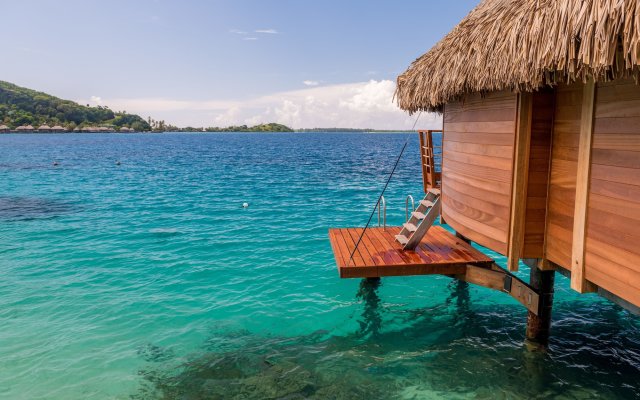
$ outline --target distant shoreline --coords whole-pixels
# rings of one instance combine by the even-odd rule
[[[413,133],[416,131],[406,130],[325,130],[316,130],[270,131],[200,131],[196,130],[190,131],[183,130],[173,131],[140,131],[128,132],[106,131],[91,131],[87,132],[67,131],[48,132],[30,131],[23,131],[9,130],[11,131],[0,132],[0,136],[12,134],[33,135],[53,135],[57,134],[67,135],[71,134],[78,135],[103,134],[117,135],[144,134],[156,134],[179,133],[216,134],[241,133],[261,134],[280,133],[294,134],[315,133],[362,133],[369,134],[392,133]]]

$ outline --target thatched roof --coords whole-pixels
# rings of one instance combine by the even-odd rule
[[[547,85],[586,79],[606,80],[626,76],[638,77],[640,60],[640,2],[636,0],[484,0],[447,35],[428,52],[416,60],[397,80],[396,98],[400,107],[411,112],[422,110],[438,110],[447,102],[460,97],[466,93],[501,90],[505,89],[531,91]]]

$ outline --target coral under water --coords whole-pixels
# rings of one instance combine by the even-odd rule
[[[363,281],[357,296],[362,302],[361,329],[348,336],[329,336],[326,331],[298,337],[261,337],[246,331],[215,331],[199,352],[183,357],[156,357],[139,373],[144,381],[134,399],[154,398],[166,400],[225,399],[424,399],[448,398],[473,399],[545,399],[638,398],[640,394],[636,379],[640,370],[640,358],[620,359],[614,373],[609,367],[612,353],[624,347],[640,349],[637,337],[640,327],[624,318],[625,312],[614,306],[605,308],[595,317],[604,324],[576,331],[580,314],[588,310],[568,310],[559,304],[553,342],[547,353],[526,351],[522,341],[523,320],[512,320],[508,307],[495,307],[478,310],[469,309],[467,284],[452,282],[450,296],[442,306],[423,310],[418,309],[408,312],[398,329],[386,329],[382,324],[380,301],[376,294],[379,281]],[[585,387],[568,384],[581,381],[589,382]],[[593,382],[593,376],[601,376],[600,382]],[[154,347],[150,354],[163,353]]]

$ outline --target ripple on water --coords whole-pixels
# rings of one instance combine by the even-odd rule
[[[73,204],[63,201],[45,198],[16,196],[0,196],[0,220],[11,221],[16,221],[58,217],[75,211]]]
[[[0,399],[103,399],[148,398],[181,399],[216,398],[254,399],[259,398],[376,399],[489,398],[639,398],[640,320],[593,296],[576,296],[563,276],[557,279],[552,343],[548,354],[528,354],[522,347],[526,315],[518,303],[498,292],[457,284],[445,277],[404,277],[384,279],[379,287],[338,278],[326,231],[329,226],[361,226],[366,220],[395,156],[404,143],[405,135],[317,134],[251,134],[71,135],[3,135],[0,156],[0,194],[0,224]],[[413,139],[386,193],[388,225],[404,223],[405,196],[421,192],[419,156],[417,141]],[[4,168],[26,162],[48,168]],[[50,168],[51,160],[58,160],[61,167]]]

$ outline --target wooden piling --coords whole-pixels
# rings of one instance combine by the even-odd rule
[[[527,320],[526,337],[527,342],[535,347],[546,347],[548,343],[550,333],[552,308],[553,304],[555,271],[551,270],[544,271],[538,268],[536,264],[530,267],[530,286],[534,288],[539,294],[539,311],[537,315],[529,311]]]

